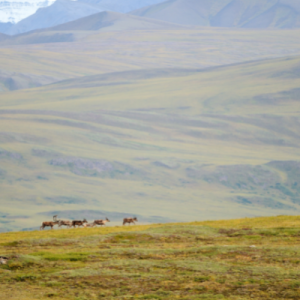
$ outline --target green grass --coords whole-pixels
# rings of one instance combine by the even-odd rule
[[[126,299],[298,299],[300,285],[299,276],[299,252],[298,245],[300,220],[300,216],[279,216],[279,217],[213,221],[192,223],[160,224],[144,226],[60,230],[62,231],[1,233],[1,240],[6,241],[0,245],[1,253],[10,257],[7,265],[0,266],[1,297],[12,299]]]

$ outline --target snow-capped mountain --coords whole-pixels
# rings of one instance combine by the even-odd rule
[[[24,19],[31,15],[35,13],[39,8],[48,6],[54,3],[56,1],[54,0],[4,0],[0,0],[0,22],[5,23],[7,22],[16,23],[23,19]]]
[[[19,34],[30,31],[54,26],[76,20],[102,11],[102,9],[89,4],[77,1],[63,0],[58,0],[50,6],[38,9],[36,13],[22,20],[4,32],[5,33],[11,35]]]

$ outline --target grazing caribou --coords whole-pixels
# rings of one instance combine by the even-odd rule
[[[126,225],[124,224],[129,223],[129,226],[132,222],[135,226],[135,220],[137,222],[138,221],[136,217],[132,218],[124,218],[123,221],[123,225]]]
[[[53,217],[53,221],[47,222],[47,221],[42,223],[42,227],[41,225],[40,230],[43,229],[43,231],[45,227],[51,227],[52,230],[54,228],[52,227],[60,222],[57,220],[57,215],[56,215],[54,216]]]
[[[77,224],[78,227],[83,226],[84,226],[85,223],[88,223],[86,219],[82,220],[84,221],[78,220],[74,220],[72,221],[72,225],[75,229]]]
[[[107,218],[104,220],[94,220],[94,224],[97,225],[101,225],[101,226],[106,224],[106,223],[111,221]]]

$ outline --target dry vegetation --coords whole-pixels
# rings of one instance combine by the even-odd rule
[[[1,298],[14,299],[103,299],[299,299],[300,286],[299,275],[299,257],[300,217],[281,216],[276,217],[188,223],[184,224],[163,224],[141,226],[59,230],[39,232],[18,232],[1,234],[0,252],[10,257],[8,264],[0,266]]]

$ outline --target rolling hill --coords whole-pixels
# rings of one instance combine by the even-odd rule
[[[82,76],[141,69],[166,68],[193,68],[197,69],[258,59],[280,57],[300,53],[299,30],[272,30],[272,34],[267,30],[252,30],[205,28],[194,30],[134,30],[130,31],[114,30],[109,31],[107,26],[104,31],[81,31],[77,30],[71,31],[42,31],[29,33],[11,37],[5,41],[0,42],[0,67],[3,71],[55,77],[57,81]]]
[[[156,30],[160,29],[164,30],[175,29],[180,29],[183,27],[178,25],[150,19],[139,17],[113,12],[99,12],[101,13],[94,14],[77,20],[53,27],[48,29],[50,31],[87,31],[94,30],[92,31],[101,30],[120,30],[124,31],[129,30]]]
[[[300,28],[300,5],[298,1],[294,0],[257,0],[253,1],[239,0],[171,0],[165,2],[136,10],[130,13],[134,15],[142,16],[159,20],[169,22],[185,25],[225,27],[252,28]]]
[[[3,229],[32,228],[53,212],[73,218],[80,212],[103,211],[112,215],[138,215],[145,219],[160,218],[161,222],[168,220],[185,220],[230,218],[234,216],[251,216],[289,214],[296,214],[300,211],[299,112],[300,56],[265,60],[203,70],[144,70],[78,78],[38,88],[4,93],[0,103],[1,145],[0,152],[1,166],[0,170],[1,200],[6,209],[0,219]]]
[[[52,83],[58,80],[57,79],[57,78],[49,76],[45,76],[35,75],[28,73],[23,73],[4,71],[0,71],[0,92],[17,90],[22,89],[37,87],[43,86],[43,85]]]

